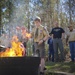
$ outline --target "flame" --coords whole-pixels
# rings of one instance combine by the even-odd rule
[[[18,41],[18,40],[17,36],[13,36],[11,44],[13,46],[10,48],[8,48],[4,51],[6,52],[0,52],[0,57],[18,57],[23,56],[25,52],[24,53],[25,49],[22,43]]]
[[[22,34],[24,38],[29,39],[31,38],[31,34],[28,32],[26,28],[22,28]]]
[[[0,57],[6,57],[11,56],[9,57],[16,56],[15,52],[13,51],[15,50],[12,50],[8,48],[7,48],[5,52],[1,52],[0,55]]]
[[[18,57],[16,56],[20,57],[18,56],[24,56],[25,54],[25,49],[22,43],[20,42],[19,41],[17,36],[15,34],[12,38],[11,43],[11,48],[7,48],[5,51],[1,52],[0,53],[0,57]],[[17,25],[16,29],[21,31],[22,33],[22,37],[25,38],[26,38],[26,40],[30,39],[31,38],[31,34],[27,31],[27,28],[23,27],[22,28],[18,26]]]
[[[26,33],[26,37],[29,38],[31,38],[31,34],[30,33]]]

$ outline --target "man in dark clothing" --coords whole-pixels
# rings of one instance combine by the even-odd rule
[[[58,26],[58,22],[56,21],[54,25],[56,26],[52,29],[51,34],[53,34],[53,42],[54,50],[54,54],[55,62],[58,62],[59,58],[58,53],[58,48],[59,46],[60,53],[60,57],[61,61],[64,61],[64,50],[62,41],[63,37],[63,35],[65,32],[62,28]]]

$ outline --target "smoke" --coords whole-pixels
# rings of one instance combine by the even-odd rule
[[[27,27],[28,23],[27,19],[28,21],[28,3],[23,0],[21,1],[22,0],[17,0],[15,1],[13,0],[13,4],[14,4],[15,8],[13,11],[12,16],[10,22],[9,22],[6,24],[5,24],[3,28],[5,32],[5,34],[8,38],[8,39],[4,36],[2,35],[0,38],[0,45],[4,45],[4,46],[9,43],[7,42],[10,41],[12,38],[12,36],[17,34],[17,32],[16,28],[19,27]],[[21,30],[19,30],[18,34],[20,32],[21,34]],[[4,41],[3,42],[3,40],[4,40]]]

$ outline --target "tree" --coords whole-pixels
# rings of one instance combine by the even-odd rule
[[[2,11],[3,13],[2,9],[6,6],[5,5],[4,3],[7,1],[5,0],[1,0],[0,3],[0,37],[3,29],[2,20]]]
[[[75,19],[74,20],[75,16],[75,8],[74,10],[75,6],[75,0],[66,0],[64,4],[66,5],[64,5],[65,7],[65,11],[67,14],[69,20],[69,24],[74,23]]]

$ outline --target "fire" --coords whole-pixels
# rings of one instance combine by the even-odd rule
[[[11,48],[8,48],[4,51],[0,52],[0,57],[15,57],[24,56],[25,54],[25,49],[22,43],[23,43],[23,40],[21,44],[21,41],[20,43],[17,36],[15,34],[12,38],[11,43]],[[27,41],[31,38],[31,34],[28,32],[27,28],[23,27],[16,27],[17,32],[18,31],[21,31],[22,38],[24,39],[24,37],[26,41],[27,39]]]
[[[11,46],[11,48],[7,48],[5,51],[6,52],[0,52],[0,57],[19,57],[24,55],[25,48],[24,47],[22,43],[18,41],[18,40],[17,36],[13,36],[11,43],[12,48]]]
[[[30,33],[26,33],[26,37],[29,38],[31,38],[31,34]]]
[[[21,30],[22,28],[22,34],[24,38],[30,39],[31,38],[31,34],[28,32],[27,28],[22,27]]]
[[[12,57],[13,55],[13,57],[17,55],[15,54],[14,50],[12,50],[8,48],[4,51],[6,52],[2,52],[0,53],[0,57],[10,57],[8,56]]]

